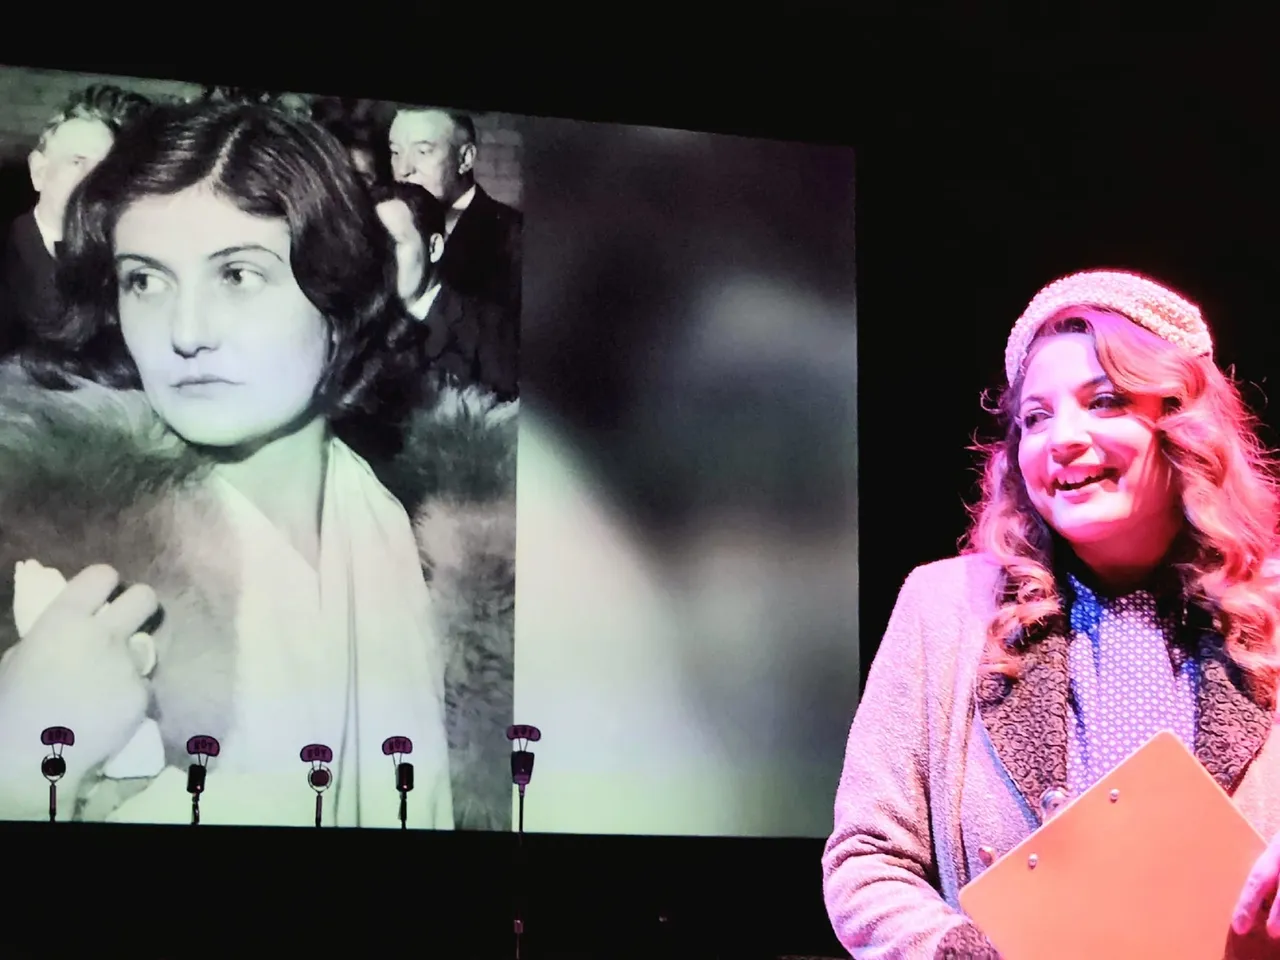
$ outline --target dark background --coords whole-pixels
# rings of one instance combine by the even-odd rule
[[[590,41],[531,26],[510,38],[494,23],[464,44],[439,19],[408,17],[375,28],[360,60],[307,45],[307,59],[282,63],[278,44],[235,60],[173,56],[162,62],[3,49],[0,62],[410,99],[428,67],[438,102],[516,112],[855,144],[858,168],[858,234],[860,638],[866,669],[904,575],[916,564],[953,553],[975,477],[967,445],[985,421],[978,402],[982,388],[999,386],[1005,335],[1024,304],[1044,282],[1081,267],[1104,265],[1151,271],[1200,302],[1217,336],[1219,359],[1252,384],[1247,396],[1261,407],[1276,362],[1274,240],[1277,218],[1276,76],[1250,40],[1258,26],[1216,36],[1086,31],[1064,14],[1052,34],[1011,35],[987,20],[894,24],[790,6],[761,23],[723,23],[700,29],[657,12],[647,22],[578,20]],[[128,942],[133,956],[188,956],[288,939],[306,952],[328,956],[347,944],[422,956],[510,956],[510,859],[514,838],[149,830],[36,825],[0,831],[0,858],[17,885],[5,923],[17,943],[44,936],[57,956],[76,929],[103,945]],[[820,842],[530,837],[527,957],[838,955],[821,903]],[[550,368],[525,365],[526,383],[566,411],[616,402],[604,377],[595,389]],[[619,363],[600,337],[598,364]]]

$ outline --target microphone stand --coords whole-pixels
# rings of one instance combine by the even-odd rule
[[[191,826],[201,825],[199,801],[206,787],[209,760],[220,755],[220,745],[216,739],[207,735],[198,735],[190,738],[187,743],[188,753],[196,760],[188,767],[187,790],[192,798]]]
[[[384,755],[391,757],[395,766],[395,781],[399,799],[398,817],[402,830],[407,830],[408,794],[414,787],[414,768],[412,764],[401,759],[402,755],[410,754],[413,748],[412,741],[406,736],[392,736],[383,741],[382,748]]]
[[[511,755],[512,782],[518,787],[518,819],[517,845],[515,859],[515,908],[514,912],[515,958],[520,960],[524,922],[525,875],[527,867],[523,842],[524,838],[524,809],[526,788],[531,779],[534,766],[534,754],[528,748],[528,743],[540,741],[542,735],[536,726],[516,723],[507,729],[507,739],[516,743],[516,748]]]
[[[56,822],[58,810],[57,784],[66,774],[66,762],[62,755],[62,749],[75,743],[75,733],[67,727],[53,726],[44,729],[41,734],[41,744],[50,748],[50,752],[41,762],[41,774],[49,783],[48,817],[50,823]]]
[[[525,856],[523,844],[524,828],[524,805],[526,784],[518,783],[518,827],[515,878],[516,886],[514,927],[515,941],[515,960],[521,960],[521,940],[524,928],[523,919],[523,908],[525,869]]]
[[[407,801],[408,793],[414,788],[414,769],[412,764],[405,762],[399,762],[396,767],[396,783],[399,794],[399,809],[398,813],[402,831],[407,829],[407,818],[408,806]]]
[[[192,807],[191,820],[191,825],[200,825],[199,801],[205,785],[205,769],[200,763],[190,765],[188,773],[188,791],[191,795],[191,803]]]
[[[301,749],[300,760],[313,766],[307,775],[308,786],[316,793],[314,827],[321,828],[323,820],[323,793],[333,784],[333,775],[325,765],[333,762],[334,756],[331,748],[323,744],[309,744]]]

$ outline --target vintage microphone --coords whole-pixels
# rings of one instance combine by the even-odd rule
[[[401,756],[412,753],[413,747],[411,740],[406,737],[397,736],[387,738],[382,745],[384,755],[391,756],[395,765],[395,776],[396,788],[400,795],[399,818],[403,830],[407,828],[407,794],[414,788],[414,769],[412,764],[401,760]]]
[[[531,779],[534,765],[534,754],[526,748],[529,742],[538,742],[541,738],[540,730],[536,726],[526,725],[513,725],[507,729],[507,740],[516,742],[518,748],[512,752],[511,765],[513,781],[518,786],[519,798],[518,804],[519,814],[519,841],[522,845],[525,790]]]
[[[188,767],[187,792],[192,796],[192,825],[200,825],[199,800],[205,789],[206,784],[208,759],[217,757],[220,752],[220,745],[216,738],[206,735],[198,735],[190,738],[186,745],[187,752],[196,760]]]
[[[524,805],[526,788],[531,780],[534,764],[534,754],[528,750],[528,743],[541,741],[541,732],[536,726],[517,724],[509,727],[507,731],[507,739],[514,742],[516,747],[511,756],[511,767],[513,783],[518,787],[518,823],[516,901],[514,924],[516,960],[520,960],[523,929],[524,863],[523,837],[524,833]]]
[[[51,726],[42,731],[41,738],[42,744],[51,748],[50,754],[43,759],[41,765],[41,773],[49,783],[49,822],[57,822],[57,782],[66,774],[66,763],[62,755],[62,747],[75,745],[75,733],[69,728],[61,726]]]
[[[333,775],[326,765],[333,762],[333,752],[328,746],[321,744],[311,744],[302,748],[300,755],[303,762],[312,764],[312,768],[308,773],[308,784],[316,794],[315,811],[315,826],[319,829],[322,825],[323,795],[333,782]]]

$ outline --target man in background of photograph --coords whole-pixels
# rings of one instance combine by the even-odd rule
[[[28,159],[31,184],[39,199],[33,208],[15,219],[9,228],[0,262],[0,356],[20,350],[30,331],[59,321],[54,269],[57,247],[62,239],[64,213],[70,196],[82,180],[107,155],[121,129],[150,102],[144,97],[109,84],[89,86],[71,96],[47,123]]]
[[[435,109],[404,107],[397,111],[388,135],[394,178],[424,187],[446,206],[446,245],[440,268],[445,285],[461,295],[476,297],[503,308],[510,324],[518,324],[521,299],[521,246],[523,213],[495,199],[476,181],[477,137],[474,121],[465,114]]]

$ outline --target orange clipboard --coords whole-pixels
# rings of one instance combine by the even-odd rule
[[[1172,732],[1160,732],[959,892],[960,906],[1007,960],[1135,960],[1148,957],[1163,960],[1221,960],[1228,952],[1232,912],[1253,865],[1267,845],[1218,784]]]

